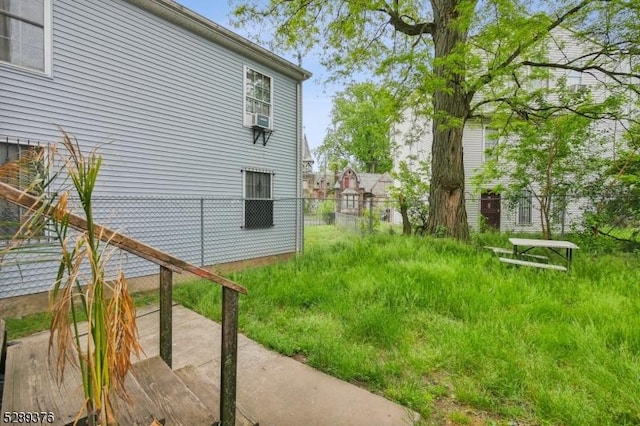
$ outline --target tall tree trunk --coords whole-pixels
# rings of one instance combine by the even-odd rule
[[[433,98],[434,109],[432,155],[432,173],[429,204],[430,212],[427,225],[427,232],[431,234],[444,234],[465,241],[469,239],[469,230],[465,205],[463,156],[462,139],[464,124],[469,112],[469,101],[463,87],[465,68],[462,60],[453,58],[460,57],[462,52],[453,52],[466,42],[467,32],[464,26],[458,21],[457,0],[432,0],[434,12],[435,31],[433,35],[435,50],[435,63],[434,72],[439,84],[445,87],[435,91]]]
[[[408,214],[408,204],[405,200],[404,196],[400,195],[399,198],[400,212],[402,219],[402,223],[403,235],[411,235],[411,225]]]

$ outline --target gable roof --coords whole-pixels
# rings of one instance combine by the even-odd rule
[[[381,181],[385,181],[392,182],[393,180],[388,173],[381,174],[373,173],[360,173],[358,175],[360,179],[360,185],[367,193],[371,193],[374,187],[377,183]]]
[[[309,163],[313,164],[314,160],[311,154],[311,150],[310,150],[306,134],[303,135],[302,154],[302,159],[303,163]]]
[[[363,188],[365,193],[371,193],[376,184],[382,181],[390,183],[394,181],[390,174],[386,172],[382,174],[374,173],[356,172],[350,164],[340,173],[338,179],[335,184],[333,188],[339,189],[341,186],[341,182],[346,172],[350,170],[355,175],[357,180],[359,184],[359,188]]]
[[[202,16],[172,0],[125,0],[130,3],[208,40],[258,62],[298,81],[303,81],[311,77],[311,73],[281,57]]]

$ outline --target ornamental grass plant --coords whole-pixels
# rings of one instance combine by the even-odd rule
[[[1,251],[0,263],[9,253],[20,260],[21,253],[33,255],[36,240],[46,231],[58,245],[58,249],[52,251],[50,243],[42,246],[48,258],[55,253],[58,257],[57,273],[50,292],[51,323],[50,327],[49,354],[57,381],[62,382],[68,362],[73,363],[81,372],[85,401],[78,414],[76,422],[82,418],[90,425],[118,423],[111,404],[112,391],[125,400],[129,400],[124,385],[125,377],[131,366],[131,356],[141,350],[137,334],[135,309],[123,272],[118,272],[116,279],[108,280],[106,274],[114,249],[102,241],[101,228],[95,226],[92,199],[102,161],[96,150],[84,155],[77,140],[63,131],[61,144],[47,149],[29,150],[17,160],[0,167],[0,179],[7,184],[25,183],[19,176],[30,176],[30,182],[20,187],[24,192],[38,197],[38,207],[27,212],[11,242]],[[69,200],[73,197],[79,200],[78,210],[86,221],[86,228],[78,232],[70,229],[69,216],[74,207]],[[79,323],[87,321],[86,328],[80,329]]]

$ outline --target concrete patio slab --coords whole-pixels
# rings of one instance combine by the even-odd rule
[[[293,359],[273,352],[240,334],[238,340],[238,357],[237,400],[240,407],[258,421],[261,426],[313,426],[317,425],[346,426],[405,426],[415,424],[420,417],[417,413],[358,387],[325,374]],[[173,370],[192,365],[199,374],[206,376],[215,383],[220,383],[220,361],[221,325],[177,304],[173,309]],[[145,352],[142,359],[159,355],[159,314],[156,307],[147,307],[138,310],[138,326],[141,342]],[[45,345],[49,333],[40,333],[20,340],[42,339]]]

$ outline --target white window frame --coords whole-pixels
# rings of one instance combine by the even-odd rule
[[[270,100],[269,104],[270,108],[269,121],[269,129],[273,129],[274,109],[274,92],[275,82],[273,76],[251,66],[245,65],[243,68],[243,100],[242,104],[243,122],[244,126],[251,127],[252,123],[252,114],[247,112],[247,72],[252,71],[260,74],[270,79]]]
[[[492,128],[488,126],[483,126],[482,139],[482,161],[485,162],[493,157],[487,153],[487,149],[495,148],[500,142],[500,137],[497,130]],[[489,134],[495,134],[497,137],[491,141],[492,143],[491,145],[487,144],[488,139],[487,138]],[[498,158],[496,154],[494,158]]]
[[[26,67],[12,63],[13,62],[0,61],[0,66],[4,66],[50,77],[52,76],[52,55],[53,23],[52,0],[44,0],[43,3],[44,10],[43,25],[44,44],[43,48],[44,52],[44,68],[43,70]]]
[[[242,209],[242,228],[247,229],[268,229],[276,225],[273,223],[269,226],[248,227],[246,221],[246,201],[256,200],[271,201],[273,204],[274,198],[274,188],[275,172],[271,170],[252,168],[244,168],[242,171],[242,192],[243,196]],[[247,197],[247,173],[258,173],[270,175],[270,198],[251,198]],[[275,221],[273,214],[275,207],[272,203],[272,213],[273,221]]]

